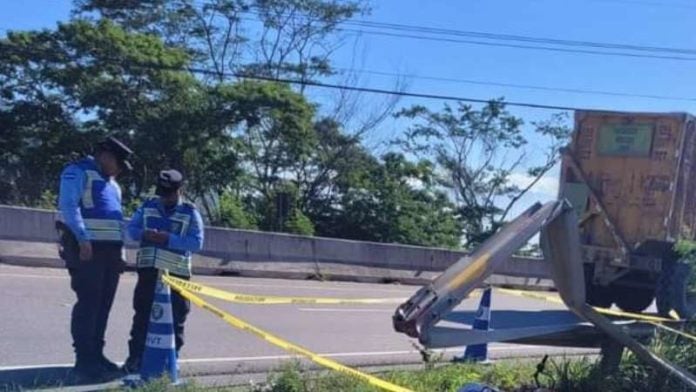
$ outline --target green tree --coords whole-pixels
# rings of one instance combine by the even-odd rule
[[[165,28],[187,28],[186,23],[162,25],[162,17],[151,13],[165,12],[173,3],[154,0],[138,2],[115,0],[89,1],[95,7],[112,7],[114,22],[102,17],[96,21],[78,20],[59,25],[55,30],[12,32],[0,42],[0,202],[35,205],[48,202],[44,196],[57,193],[59,171],[68,162],[90,151],[90,146],[108,133],[124,139],[136,152],[134,172],[122,179],[125,205],[133,206],[151,186],[157,171],[168,166],[181,170],[187,179],[186,196],[202,205],[208,220],[230,226],[411,244],[457,246],[459,230],[451,204],[433,181],[432,168],[393,154],[377,160],[361,143],[360,136],[351,136],[336,120],[315,117],[317,108],[286,84],[217,79],[212,81],[188,71],[192,64],[201,64],[200,46],[174,42],[177,35],[168,33]],[[331,34],[337,22],[349,17],[349,9],[333,12],[329,1],[297,1],[293,12],[302,13],[302,7],[322,7],[320,18],[335,18],[320,34]],[[280,225],[273,218],[277,194],[291,190],[292,199]],[[266,2],[267,17],[277,18],[284,10],[282,2]],[[298,57],[287,56],[285,65],[297,64]]]
[[[249,213],[246,206],[239,197],[231,192],[227,191],[221,195],[219,202],[218,213],[217,219],[213,221],[214,225],[233,228],[244,229],[256,229],[258,228],[256,220],[254,215]]]
[[[123,181],[126,202],[140,195],[150,186],[156,172],[164,167],[173,167],[183,171],[187,179],[189,196],[202,203],[209,217],[215,214],[214,202],[227,188],[238,187],[244,178],[240,165],[249,165],[270,172],[255,183],[267,187],[275,171],[279,172],[307,151],[301,142],[310,139],[312,108],[300,95],[280,84],[248,82],[207,86],[184,70],[190,58],[183,50],[167,48],[157,36],[128,33],[113,23],[104,20],[94,24],[83,20],[61,25],[54,31],[11,33],[0,42],[1,95],[0,114],[4,131],[0,139],[2,166],[3,182],[0,187],[15,191],[1,194],[5,202],[20,202],[38,199],[44,189],[57,189],[59,171],[65,163],[89,150],[90,145],[107,133],[122,137],[136,152],[136,170]],[[267,165],[259,160],[270,160]]]
[[[329,118],[324,118],[315,122],[313,126],[316,142],[307,158],[299,163],[295,169],[294,175],[300,185],[300,200],[301,206],[310,208],[314,201],[321,200],[325,197],[334,203],[338,187],[350,177],[352,173],[363,170],[377,161],[368,150],[361,145],[361,141],[359,137],[349,135],[342,129],[340,124]]]
[[[294,92],[286,85],[274,83],[243,82],[231,85],[225,84],[215,87],[223,107],[221,113],[225,116],[239,116],[239,121],[236,126],[230,127],[229,133],[239,141],[239,157],[250,169],[253,179],[251,186],[254,192],[270,201],[275,188],[298,162],[305,160],[315,146],[316,138],[312,128],[313,107],[300,95]]]
[[[523,133],[523,120],[507,112],[503,101],[492,101],[479,110],[460,102],[455,108],[446,104],[442,111],[436,112],[422,106],[415,106],[400,112],[397,116],[413,120],[404,137],[397,142],[405,151],[434,163],[439,185],[453,193],[468,245],[474,245],[480,243],[497,230],[505,221],[512,206],[558,162],[560,148],[566,143],[570,130],[564,123],[565,117],[557,114],[547,121],[533,124],[535,133],[548,140],[548,145],[543,149],[529,145],[528,137]],[[513,184],[510,177],[515,173],[520,173],[530,179],[529,184],[523,187]],[[533,165],[525,165],[532,153],[536,159]]]
[[[406,160],[405,156],[390,152],[383,157],[383,162],[376,162],[361,173],[353,173],[342,193],[340,208],[336,212],[331,226],[334,236],[363,240],[429,246],[441,246],[455,248],[460,245],[461,227],[457,219],[454,206],[445,195],[434,187],[432,169],[426,162],[413,163]]]
[[[332,71],[329,58],[339,43],[336,26],[356,15],[370,11],[363,1],[292,0],[182,0],[178,1],[156,0],[133,1],[127,0],[75,0],[75,16],[90,17],[96,13],[101,18],[114,21],[129,31],[150,33],[160,36],[168,45],[184,49],[193,56],[196,66],[203,67],[212,73],[209,82],[218,83],[235,79],[229,73],[242,72],[272,77],[290,77],[307,81],[314,76],[329,75]]]
[[[293,212],[287,222],[285,226],[285,231],[289,233],[295,234],[306,235],[311,236],[315,234],[315,229],[314,225],[310,219],[303,213],[299,209],[295,208]]]
[[[3,95],[1,109],[3,116],[9,118],[9,131],[20,144],[16,150],[22,155],[21,168],[38,173],[26,186],[35,186],[37,176],[42,189],[56,189],[59,169],[78,153],[85,153],[93,143],[107,133],[114,134],[127,141],[137,151],[136,162],[139,168],[125,181],[124,194],[127,200],[138,196],[151,179],[152,173],[166,166],[176,167],[187,172],[183,157],[188,147],[206,155],[206,146],[218,147],[215,138],[222,136],[222,128],[207,121],[210,113],[206,89],[186,72],[177,71],[188,63],[188,56],[182,51],[168,48],[155,36],[128,33],[106,20],[94,25],[83,20],[61,25],[54,31],[11,33],[0,44],[0,51],[5,54],[0,62],[3,71],[0,80],[0,89],[13,92]],[[25,183],[23,176],[15,176],[16,182]],[[47,180],[41,179],[44,172]]]

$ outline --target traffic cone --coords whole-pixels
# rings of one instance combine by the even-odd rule
[[[474,320],[472,328],[476,330],[483,330],[488,331],[490,324],[491,288],[487,287],[484,291],[482,296],[475,320]],[[487,362],[487,344],[482,344],[470,345],[466,347],[463,357],[456,357],[453,359],[457,362]]]
[[[173,322],[173,317],[171,299],[171,288],[162,281],[160,272],[155,290],[145,347],[141,363],[140,374],[141,381],[146,381],[166,375],[167,375],[173,384],[178,383],[178,371]]]

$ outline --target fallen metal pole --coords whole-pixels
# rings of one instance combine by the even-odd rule
[[[657,369],[663,369],[667,372],[680,380],[689,387],[696,389],[696,376],[685,369],[664,359],[661,358],[647,349],[638,342],[596,311],[590,305],[584,304],[575,310],[583,317],[592,323],[610,337],[633,352],[637,357],[649,365]]]
[[[647,364],[657,369],[662,369],[680,380],[689,387],[696,389],[696,376],[684,369],[658,356],[650,351],[608,319],[586,303],[582,265],[580,254],[579,236],[575,214],[571,213],[559,213],[551,215],[555,218],[545,223],[542,229],[540,238],[545,257],[551,262],[551,274],[561,297],[566,305],[579,316],[588,321],[618,344],[626,347]],[[569,206],[561,204],[557,208],[569,212]]]
[[[508,330],[476,331],[435,326],[439,321],[452,310],[508,257],[537,232],[541,232],[540,241],[544,255],[551,268],[551,275],[565,305],[578,316],[594,325],[596,329],[614,341],[618,345],[627,347],[641,360],[650,366],[662,370],[680,380],[688,387],[696,389],[696,377],[687,370],[658,356],[642,345],[620,327],[602,315],[586,303],[584,275],[580,249],[577,218],[568,202],[562,201],[548,203],[543,206],[536,204],[514,220],[472,253],[471,258],[461,260],[428,285],[422,288],[407,301],[398,307],[393,317],[394,329],[418,339],[428,347],[440,347],[505,340],[511,341],[529,339],[537,335],[551,337],[565,331],[566,326],[556,326],[536,328],[516,328]]]

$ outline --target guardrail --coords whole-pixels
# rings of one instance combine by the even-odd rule
[[[441,272],[458,260],[467,256],[465,252],[436,248],[348,240],[212,227],[206,227],[204,250],[200,253],[209,268],[216,268],[223,271],[235,262],[277,262],[286,265],[296,263],[310,263],[319,267],[324,264],[366,267],[395,270],[403,270],[423,272]],[[54,225],[57,215],[56,211],[0,205],[0,240],[47,243],[56,242],[57,236]],[[549,272],[547,264],[541,259],[533,258],[513,257],[495,274],[527,278],[548,278]]]

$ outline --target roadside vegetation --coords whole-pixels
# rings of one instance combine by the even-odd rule
[[[455,364],[436,362],[426,363],[420,370],[399,370],[383,372],[376,375],[395,384],[420,392],[455,392],[465,384],[474,382],[489,385],[501,391],[516,392],[548,391],[559,392],[671,392],[690,391],[682,383],[642,364],[636,357],[627,351],[617,373],[604,377],[600,374],[599,359],[582,357],[549,358],[542,367],[536,360],[499,361],[489,365],[475,364]],[[232,387],[201,387],[194,383],[175,389],[179,391],[198,391],[203,389],[224,392],[317,392],[333,391],[360,392],[375,392],[380,390],[361,381],[333,372],[318,372],[305,370],[298,361],[287,363],[269,376],[265,383]],[[669,332],[658,332],[650,347],[657,354],[692,372],[696,372],[696,342]],[[166,382],[159,381],[141,388],[138,392],[157,392],[171,389]],[[691,323],[686,331],[692,334],[696,333],[696,323]]]
[[[480,243],[511,217],[511,211],[558,160],[558,149],[567,142],[569,118],[559,113],[533,123],[508,111],[504,101],[493,96],[489,103],[473,106],[460,102],[424,106],[399,103],[399,94],[385,97],[311,87],[319,81],[366,88],[359,74],[335,63],[334,52],[349,40],[341,25],[368,15],[377,1],[236,0],[128,1],[72,0],[72,18],[44,30],[12,30],[0,36],[0,186],[0,204],[55,208],[61,169],[67,163],[89,152],[92,144],[107,135],[117,136],[137,152],[133,171],[119,179],[127,214],[151,193],[152,173],[173,166],[187,176],[186,197],[198,205],[208,225],[369,241],[464,249]],[[404,92],[408,79],[396,75],[394,90]]]

